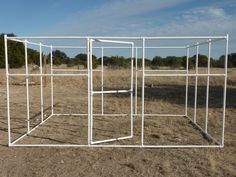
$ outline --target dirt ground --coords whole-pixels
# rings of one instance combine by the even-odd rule
[[[6,89],[5,84],[5,70],[1,69],[0,74],[0,177],[30,176],[48,177],[55,176],[236,176],[236,69],[229,69],[227,96],[226,123],[225,132],[225,148],[173,148],[167,149],[159,148],[155,149],[141,148],[89,148],[67,147],[7,147]],[[174,145],[193,144],[214,144],[214,142],[203,136],[199,130],[191,124],[189,120],[184,117],[153,117],[145,116],[144,144],[158,145],[169,144]],[[16,143],[21,144],[87,144],[87,116],[78,116],[54,115],[34,131]],[[185,108],[185,77],[165,77],[159,78],[151,77],[146,79],[145,98],[145,113],[178,114],[184,114]],[[86,77],[55,77],[54,82],[54,114],[87,114],[87,82]],[[15,78],[10,79],[10,97],[12,142],[27,131],[26,108],[26,97],[25,78]],[[130,116],[94,116],[93,136],[94,141],[130,135]],[[222,87],[223,78],[213,76],[210,80],[208,132],[219,141],[221,133],[223,91]],[[104,94],[104,114],[118,113],[130,114],[130,94]],[[32,128],[41,121],[40,108],[40,79],[36,77],[28,78],[33,84],[29,86],[30,106],[30,127]],[[104,90],[130,88],[129,70],[113,70],[107,69],[104,73]],[[204,128],[205,119],[206,91],[206,77],[198,79],[197,114],[197,123]],[[123,140],[105,144],[141,144],[141,117],[137,115],[134,119],[134,135],[132,139]],[[51,103],[50,78],[47,78],[47,86],[43,88],[44,96],[44,119],[51,114]],[[194,77],[189,77],[188,114],[191,119],[194,114],[194,85],[195,81]],[[94,114],[101,114],[101,95],[95,95],[94,100]],[[101,73],[97,72],[94,75],[94,90],[100,90],[101,84]],[[141,114],[141,77],[138,81],[138,113]],[[10,69],[11,73],[24,73],[24,68],[19,69]],[[212,73],[223,73],[222,69],[212,69]],[[204,73],[205,69],[201,68],[200,73]],[[38,71],[32,70],[36,74]]]

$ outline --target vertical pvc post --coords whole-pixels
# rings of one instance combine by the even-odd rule
[[[101,105],[102,111],[102,115],[104,115],[104,93],[103,95],[104,87],[104,62],[103,64],[104,60],[103,62],[104,58],[104,49],[103,46],[101,50],[102,50],[101,63],[101,71],[102,69],[101,74],[101,81],[102,89],[101,87],[102,92],[101,97],[102,104]]]
[[[144,146],[144,111],[145,113],[144,105],[145,107],[144,102],[144,94],[145,78],[145,38],[142,38],[142,112],[141,110],[142,117],[141,115],[142,119],[141,135],[141,145]]]
[[[135,47],[135,115],[137,115],[137,106],[138,108],[137,101],[137,92],[138,88],[137,90],[138,85],[137,87],[138,83],[138,66],[137,62],[139,61],[137,61],[138,55],[138,49],[139,48]]]
[[[87,92],[88,100],[88,143],[89,147],[91,145],[90,132],[91,127],[90,124],[90,110],[91,106],[90,99],[91,95],[90,97],[90,82],[91,78],[90,73],[90,41],[88,37],[87,40],[87,78],[88,76],[87,83],[88,84],[87,88],[88,86],[87,90],[88,94]]]
[[[209,103],[209,83],[210,77],[209,75],[207,76],[207,80],[206,95],[206,105],[205,120],[205,133],[207,133],[208,129],[208,109],[209,105],[208,107]],[[209,39],[208,50],[208,59],[207,74],[211,74],[210,73],[210,67],[211,51],[211,39]]]
[[[40,80],[40,90],[41,94],[40,92],[41,102],[41,106],[40,104],[41,108],[41,122],[43,122],[44,118],[44,109],[43,111],[44,106],[43,93],[43,75],[42,77],[43,72],[42,59],[42,45],[40,42],[40,75],[41,73]]]
[[[133,69],[134,61],[133,63],[134,59],[134,44],[132,44],[131,47],[132,47],[131,50],[131,83],[130,88],[131,86],[130,91],[131,89],[130,93],[131,111],[131,135],[133,138],[133,90],[134,92],[133,85]]]
[[[47,74],[47,65],[46,67],[47,61],[47,57],[45,56],[43,57],[44,63],[44,74]],[[43,78],[44,84],[43,86],[46,87],[47,85],[47,77],[46,76]]]
[[[188,83],[189,77],[188,79],[189,67],[189,46],[187,46],[186,55],[186,75],[187,73],[186,80],[186,88],[185,103],[185,116],[188,116]]]
[[[28,68],[28,58],[27,45],[27,41],[26,39],[24,43],[25,45],[25,69],[26,79],[25,77],[26,81],[26,99],[27,115],[27,134],[30,130],[30,123],[29,108],[29,78],[28,73],[29,75]]]
[[[51,45],[50,50],[50,73],[52,74],[51,77],[51,113],[53,116],[54,112],[54,95],[53,80],[53,54],[52,50],[53,52],[53,48]]]
[[[92,142],[93,132],[93,68],[92,53],[92,41],[94,40],[90,39],[89,46],[89,48],[90,52],[89,50],[90,66],[90,106],[91,104],[90,109],[90,143]]]
[[[9,70],[8,55],[7,37],[7,35],[4,35],[4,40],[5,56],[5,62],[6,78],[6,88],[7,94],[6,92],[7,96],[6,94],[7,98],[7,119],[8,127],[7,125],[8,129],[8,146],[11,146],[11,128],[10,124],[11,126],[10,117],[10,102],[9,87]]]
[[[222,134],[221,145],[224,146],[224,141],[225,125],[225,116],[226,102],[226,98],[227,82],[227,75],[228,59],[228,46],[229,36],[227,33],[226,37],[225,50],[225,62],[224,75],[225,73],[224,80],[224,86],[223,101],[223,109],[222,124]]]
[[[194,106],[194,123],[196,123],[196,119],[197,107],[197,90],[198,80],[198,76],[195,76],[195,91]],[[196,56],[195,69],[195,73],[198,74],[198,61],[199,47],[198,43],[197,42],[196,51]]]

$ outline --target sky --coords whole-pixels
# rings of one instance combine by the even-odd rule
[[[0,32],[5,33],[13,33],[19,36],[35,36],[58,35],[88,35],[111,36],[181,36],[222,35],[229,34],[230,38],[229,45],[229,52],[236,52],[236,0],[164,0],[98,0],[94,1],[90,0],[57,0],[38,1],[34,0],[12,1],[1,1],[0,22]],[[216,49],[216,55],[218,50]]]

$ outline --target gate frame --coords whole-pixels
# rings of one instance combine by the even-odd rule
[[[224,36],[189,36],[179,37],[181,36],[173,37],[113,37],[91,36],[56,36],[34,37],[9,37],[4,34],[5,57],[6,77],[7,103],[7,113],[8,135],[8,146],[28,146],[32,147],[36,146],[71,147],[136,147],[159,148],[189,148],[212,147],[224,147],[225,119],[226,98],[227,80],[228,49],[229,34],[228,34]],[[133,46],[135,49],[135,97],[134,116],[141,116],[141,144],[126,145],[110,144],[92,144],[89,137],[89,132],[91,128],[90,124],[91,118],[91,86],[89,81],[91,81],[91,72],[96,71],[92,69],[90,52],[89,50],[90,46],[89,39],[100,40],[129,40],[133,41],[142,40],[142,46]],[[166,144],[162,145],[152,145],[144,144],[144,124],[145,116],[178,116],[187,118],[190,121],[205,135],[216,144],[192,144],[170,145]],[[181,76],[186,77],[186,87],[185,110],[185,115],[167,114],[145,114],[144,103],[145,77],[159,77],[161,76],[167,77],[176,76]],[[70,116],[73,115],[83,116],[82,115],[88,116],[88,144],[17,144],[17,142],[29,134],[49,119],[54,116],[66,115]],[[88,114],[55,114],[53,110],[53,76],[86,76],[88,79]],[[9,78],[11,77],[25,77],[26,81],[27,113],[27,132],[13,141],[11,139],[10,114],[10,107]],[[150,70],[153,72],[157,71],[160,72],[164,71],[173,72],[168,74],[162,73],[147,73],[151,71],[145,69],[145,49],[186,49],[186,70]],[[211,76],[218,77],[224,77],[223,99],[222,128],[220,140],[216,139],[209,134],[207,130],[208,120],[209,81]],[[56,48],[68,48],[87,49],[87,63],[89,67],[84,72],[86,73],[74,74],[57,74],[53,72],[53,62],[52,51]],[[31,76],[35,76],[40,77],[41,111],[41,122],[30,130],[29,103],[29,85],[28,78]],[[25,47],[25,62],[26,74],[21,74],[9,73],[8,54],[7,40],[24,43]],[[211,45],[214,41],[225,40],[225,59],[224,74],[211,74],[210,71]],[[197,96],[197,81],[200,76],[207,77],[206,104],[205,127],[203,128],[196,122]],[[27,44],[39,46],[40,58],[40,74],[29,74],[28,71]],[[206,41],[198,43],[192,45],[182,46],[145,46],[145,42],[148,40],[157,40],[159,39],[164,40],[173,39],[171,40],[186,39],[206,39]],[[80,39],[87,40],[87,46],[55,46],[27,41],[31,39],[73,39],[78,40]],[[53,113],[46,118],[44,118],[43,107],[43,85],[42,78],[48,75],[51,79],[51,111]],[[198,74],[198,60],[199,46],[208,44],[208,57],[207,74]],[[188,115],[188,79],[189,75],[195,77],[195,90],[194,113],[193,120]],[[42,69],[42,47],[46,47],[50,49],[51,58],[50,59],[50,74],[43,74]],[[196,73],[191,75],[188,71],[189,48],[196,48]],[[141,114],[138,114],[137,107],[137,78],[140,71],[142,74],[142,99]],[[103,54],[105,48],[129,48],[127,47],[117,47],[111,46],[107,47],[103,46],[104,47],[92,47],[95,48],[100,48],[102,52],[102,70],[96,70],[102,72],[102,92],[103,90]],[[137,63],[138,49],[142,49],[142,69],[138,70]],[[102,114],[94,114],[94,116],[115,116],[115,114],[104,114],[103,105],[103,93],[102,96]],[[176,71],[183,71],[183,73],[173,73]]]

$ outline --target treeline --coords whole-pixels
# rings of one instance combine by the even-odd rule
[[[175,56],[166,56],[168,57],[155,56],[152,60],[149,59],[145,59],[145,65],[150,67],[154,69],[161,67],[168,67],[175,68],[186,67],[186,56],[179,57]],[[53,54],[53,64],[56,65],[66,64],[68,67],[77,66],[81,66],[87,69],[87,54],[80,53],[74,57],[69,57],[63,52],[59,50],[55,50],[52,54]],[[12,68],[16,68],[21,67],[25,65],[25,49],[23,44],[18,42],[8,41],[8,54],[9,66]],[[127,58],[120,56],[103,56],[103,62],[104,66],[111,68],[129,68],[131,63],[131,58]],[[28,64],[34,64],[39,65],[39,51],[28,48],[27,53],[28,51]],[[2,33],[0,36],[0,68],[5,67],[4,50],[4,36]],[[224,67],[224,63],[225,55],[221,55],[218,60],[211,58],[211,67]],[[207,67],[208,63],[208,57],[204,55],[198,54],[198,67]],[[236,67],[236,53],[232,53],[228,55],[228,67]],[[93,56],[93,68],[95,68],[99,65],[101,65],[101,58],[97,58],[94,54]],[[189,57],[189,68],[195,67],[196,61],[196,55]],[[137,63],[140,68],[142,65],[142,59],[138,57]],[[50,59],[50,54],[46,55],[43,55]],[[8,36],[14,36],[14,34],[8,34]],[[49,63],[49,60],[46,61]]]
[[[18,42],[10,41],[9,39],[8,44],[8,62],[10,67],[13,68],[18,68],[23,66],[24,64],[25,66],[25,49],[23,44]],[[35,50],[28,48],[27,53],[28,51],[28,61],[30,64],[33,63],[39,65],[39,52]],[[4,34],[1,34],[0,37],[0,68],[4,68],[5,66],[5,59],[4,40]],[[16,36],[13,34],[8,34],[8,36]]]
[[[151,62],[151,67],[155,68],[156,67],[168,66],[173,68],[177,68],[182,67],[186,68],[186,56],[181,57],[171,56],[164,57],[164,58],[159,56],[155,56]],[[210,61],[210,66],[213,67],[219,67],[223,68],[225,63],[225,55],[221,55],[218,60],[211,58]],[[199,54],[198,57],[198,66],[201,67],[207,67],[208,65],[208,57],[204,55]],[[228,67],[236,67],[236,53],[233,53],[228,55]],[[188,59],[188,64],[189,68],[192,68],[196,66],[196,55],[193,56]]]

